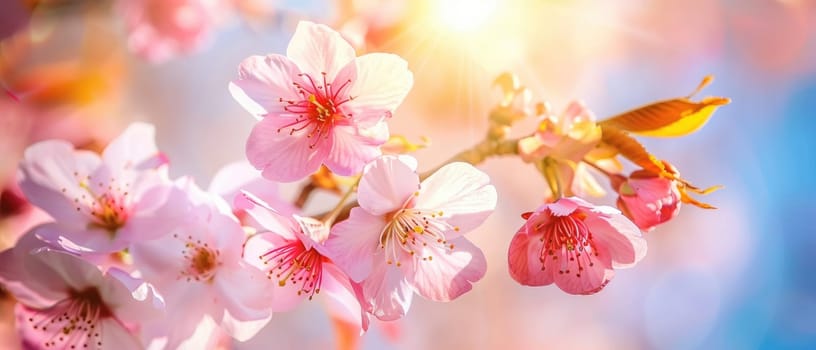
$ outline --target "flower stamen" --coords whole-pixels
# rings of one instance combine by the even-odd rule
[[[89,175],[81,176],[78,172],[74,172],[74,176],[78,182],[78,187],[84,191],[75,196],[74,201],[76,211],[84,212],[94,220],[89,226],[105,229],[112,237],[126,223],[128,216],[128,211],[130,200],[129,183],[122,184],[114,178],[110,178],[106,181],[101,181],[97,182],[97,189],[101,189],[102,193],[97,193],[91,186],[93,178]],[[63,187],[62,192],[66,193],[67,189]]]
[[[310,301],[315,294],[319,294],[322,281],[322,266],[324,258],[315,248],[306,249],[302,242],[298,240],[270,250],[259,257],[265,264],[270,266],[267,274],[269,279],[277,279],[279,286],[284,287],[288,283],[296,284],[300,281],[300,286],[297,292],[299,295],[308,294]]]
[[[421,257],[420,261],[433,261],[433,255],[421,255],[430,246],[450,251],[454,250],[454,245],[447,242],[444,233],[450,230],[459,231],[458,227],[453,226],[440,219],[444,214],[443,212],[413,208],[414,199],[419,193],[415,193],[406,203],[403,208],[386,215],[387,223],[380,233],[380,248],[384,250],[386,263],[401,267],[403,258]]]
[[[101,320],[112,316],[111,312],[105,304],[96,288],[91,287],[80,291],[71,290],[67,298],[46,309],[41,310],[25,309],[33,313],[27,320],[35,331],[41,331],[49,337],[42,344],[46,348],[75,349],[101,349],[103,345],[101,337]]]
[[[289,136],[305,130],[307,138],[315,138],[309,145],[309,149],[314,149],[320,141],[328,138],[333,127],[339,123],[344,123],[351,118],[351,114],[347,114],[338,107],[354,98],[350,96],[341,101],[340,97],[352,81],[347,79],[338,89],[334,90],[332,84],[326,81],[326,73],[322,72],[322,84],[318,83],[311,75],[302,72],[298,76],[306,80],[307,84],[292,82],[302,99],[296,101],[279,98],[279,102],[284,104],[284,110],[296,115],[295,120],[277,129],[278,134],[285,129],[289,128]]]
[[[544,242],[539,258],[542,264],[542,270],[546,269],[546,259],[556,261],[561,257],[558,274],[564,274],[575,273],[576,277],[581,277],[581,273],[588,267],[593,267],[598,254],[592,235],[584,220],[588,216],[584,213],[578,211],[566,216],[552,216],[551,221],[544,225],[540,224],[536,227],[536,231],[544,231],[539,241]],[[569,262],[576,262],[578,271],[570,271]]]
[[[200,240],[193,240],[193,236],[188,236],[184,241],[185,245],[182,251],[183,258],[187,261],[187,265],[180,273],[179,279],[185,278],[187,282],[195,281],[199,282],[203,281],[208,283],[213,281],[218,267],[222,265],[220,257],[220,251],[209,246],[209,244]],[[174,238],[180,239],[178,234],[174,234]]]

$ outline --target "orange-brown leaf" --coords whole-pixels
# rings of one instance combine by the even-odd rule
[[[327,190],[336,194],[341,194],[342,192],[333,173],[329,169],[322,164],[318,171],[311,175],[311,183],[317,188]]]
[[[644,146],[626,132],[615,127],[601,124],[602,134],[602,143],[607,146],[615,148],[623,156],[644,169],[652,172],[656,174],[666,174],[665,167],[661,161],[647,151]]]
[[[718,107],[730,103],[729,98],[715,97],[707,97],[698,102],[694,102],[688,97],[682,97],[649,104],[607,119],[599,123],[644,136],[663,137],[675,137],[689,134],[701,128],[713,114]],[[695,92],[696,93],[712,80],[710,76],[705,78]]]
[[[682,186],[680,188],[681,201],[684,203],[694,205],[700,208],[707,209],[717,209],[717,208],[711,205],[697,200],[688,195],[688,194]]]

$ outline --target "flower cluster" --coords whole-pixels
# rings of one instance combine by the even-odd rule
[[[509,274],[522,285],[540,286],[553,283],[570,294],[598,293],[612,279],[614,269],[633,266],[647,254],[643,233],[676,216],[682,202],[709,207],[691,198],[686,191],[706,193],[683,180],[675,167],[650,155],[627,132],[667,133],[678,120],[659,120],[648,131],[629,127],[632,112],[600,122],[581,103],[572,103],[562,114],[552,114],[544,106],[516,108],[512,92],[491,116],[492,129],[483,143],[456,156],[432,172],[419,173],[417,159],[403,153],[418,147],[400,137],[390,137],[387,123],[412,87],[413,77],[404,59],[380,52],[359,56],[337,32],[324,25],[300,22],[284,55],[251,56],[239,64],[238,78],[229,84],[229,93],[257,121],[245,144],[248,162],[223,167],[206,190],[187,177],[171,178],[168,174],[169,160],[155,145],[153,126],[135,122],[98,154],[54,139],[29,146],[19,166],[19,187],[26,200],[49,215],[49,220],[27,232],[13,248],[0,253],[0,281],[17,300],[16,317],[23,342],[32,348],[210,349],[228,336],[242,342],[254,336],[276,312],[287,312],[302,302],[322,299],[329,314],[363,333],[373,318],[389,322],[407,315],[415,293],[431,301],[450,302],[468,292],[487,272],[487,260],[480,249],[464,236],[484,223],[497,206],[497,192],[488,175],[473,166],[491,155],[515,154],[538,169],[549,186],[546,198],[535,211],[521,215],[526,221],[509,243]],[[342,194],[333,210],[316,214],[304,212],[302,201],[290,204],[278,195],[279,183],[307,180],[302,200],[316,187]],[[593,204],[579,197],[604,194],[590,169],[605,173],[618,196],[618,209]],[[514,121],[530,114],[540,115],[539,128],[526,138],[506,139],[506,131]],[[642,168],[625,177],[617,157],[628,158]],[[707,100],[696,106],[703,111],[723,100]]]
[[[517,141],[518,156],[524,161],[533,164],[549,185],[550,191],[544,204],[534,211],[521,216],[527,221],[518,231],[511,242],[508,255],[509,271],[512,277],[521,284],[535,286],[553,284],[570,294],[592,294],[601,290],[613,277],[615,268],[631,267],[645,256],[647,249],[642,233],[647,232],[677,216],[682,203],[689,203],[704,208],[714,208],[689,197],[686,189],[703,195],[715,189],[700,190],[681,178],[677,169],[666,161],[661,161],[647,151],[630,133],[652,136],[681,136],[694,131],[707,121],[717,106],[728,103],[727,99],[707,98],[699,103],[682,98],[655,103],[599,122],[582,102],[574,101],[560,114],[551,113],[545,104],[541,104],[539,126],[533,134]],[[594,205],[579,197],[604,196],[605,192],[593,175],[593,171],[607,176],[611,187],[618,195],[617,208]],[[620,157],[629,160],[641,168],[624,177]],[[514,98],[529,101],[529,96],[520,95]],[[711,82],[707,77],[697,90]]]

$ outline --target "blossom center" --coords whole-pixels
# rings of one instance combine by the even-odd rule
[[[305,133],[306,137],[313,139],[308,147],[314,148],[323,140],[327,139],[335,125],[344,124],[352,117],[351,113],[346,114],[340,107],[354,98],[347,95],[351,80],[347,80],[337,86],[327,81],[326,73],[322,71],[322,81],[314,79],[311,75],[304,73],[297,74],[304,82],[292,82],[298,92],[299,99],[288,99],[280,98],[279,102],[284,103],[284,110],[295,115],[295,119],[277,130],[278,134],[288,128],[290,135],[300,135]]]
[[[411,208],[415,195],[407,203],[406,207],[385,215],[387,223],[381,232],[379,239],[380,243],[379,248],[384,250],[386,263],[401,267],[403,259],[413,259],[417,257],[416,261],[433,261],[432,248],[443,250],[454,250],[454,245],[447,242],[444,233],[449,230],[459,231],[459,227],[451,226],[440,218],[445,214],[441,211],[435,211]]]
[[[44,348],[77,349],[102,348],[101,329],[100,320],[114,316],[104,302],[96,287],[90,287],[80,291],[71,290],[67,298],[46,309],[40,310],[30,310],[33,314],[27,319],[35,331],[42,331],[45,335]]]
[[[555,266],[559,267],[558,274],[576,273],[576,277],[581,277],[581,273],[587,268],[594,266],[598,253],[592,235],[584,221],[587,217],[585,213],[579,212],[564,216],[552,216],[550,222],[535,226],[536,232],[544,232],[540,239],[544,243],[539,258],[542,263],[542,270],[546,270],[546,260],[551,259],[553,263],[561,262]],[[573,263],[577,264],[577,271],[571,271],[569,266]]]
[[[192,236],[188,236],[184,242],[185,244],[182,253],[183,257],[186,262],[186,266],[180,273],[180,278],[185,278],[188,282],[192,281],[201,282],[199,281],[212,282],[218,267],[222,265],[220,258],[220,251],[209,246],[209,244],[200,240],[193,240]],[[178,239],[180,237],[176,234],[173,236]]]
[[[307,294],[311,300],[315,294],[319,294],[322,281],[322,266],[324,258],[318,251],[313,248],[307,249],[300,240],[296,240],[276,248],[270,250],[259,257],[266,265],[270,266],[267,274],[269,279],[276,279],[279,286],[283,287],[288,283],[299,287],[297,291],[298,295]]]
[[[78,182],[78,187],[82,190],[74,196],[74,204],[77,212],[83,212],[92,218],[92,222],[89,225],[90,227],[101,228],[108,232],[110,236],[114,236],[118,229],[124,226],[128,217],[128,213],[130,192],[128,190],[131,184],[127,183],[122,184],[112,177],[106,181],[102,180],[95,182],[93,178],[89,175],[82,177],[76,172],[74,174]],[[62,192],[66,193],[67,189],[63,187]]]

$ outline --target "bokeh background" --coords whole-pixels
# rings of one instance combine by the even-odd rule
[[[298,20],[305,19],[325,23],[339,30],[363,52],[393,52],[405,57],[415,76],[415,86],[390,123],[391,132],[416,140],[428,136],[431,146],[416,153],[421,169],[430,169],[457,152],[483,139],[489,111],[500,99],[492,78],[504,71],[515,72],[537,100],[548,100],[557,111],[573,99],[582,99],[601,119],[656,100],[688,95],[704,75],[713,74],[717,80],[701,94],[732,98],[701,131],[680,139],[641,139],[651,152],[676,164],[685,178],[700,186],[722,184],[725,188],[703,199],[719,207],[715,212],[684,206],[678,218],[648,234],[649,254],[634,269],[622,270],[603,292],[590,296],[569,296],[553,286],[534,288],[517,285],[507,274],[506,251],[511,237],[523,222],[519,215],[538,206],[547,184],[534,170],[517,159],[491,159],[480,167],[492,176],[499,193],[499,207],[483,227],[469,235],[487,254],[489,270],[473,291],[452,303],[438,304],[417,297],[409,315],[395,324],[376,324],[359,342],[361,349],[693,349],[816,348],[816,225],[816,184],[816,15],[816,0],[695,0],[677,1],[609,0],[410,1],[406,0],[220,0],[200,43],[185,52],[158,59],[132,51],[124,11],[112,1],[1,0],[0,11],[0,81],[7,94],[0,99],[0,185],[4,186],[0,216],[0,248],[13,244],[15,233],[42,217],[21,203],[13,185],[15,164],[27,144],[49,138],[65,138],[84,148],[98,149],[133,120],[155,123],[159,147],[170,157],[172,176],[191,175],[204,186],[221,166],[244,159],[244,142],[255,120],[234,102],[226,89],[242,59],[252,54],[283,53]],[[234,349],[324,349],[336,346],[332,325],[318,301],[275,316],[269,326],[251,341],[234,345]],[[9,300],[3,299],[0,348],[15,348]],[[316,196],[306,209],[315,212],[332,205],[330,195]],[[283,185],[283,194],[293,197],[301,184]],[[517,135],[530,131],[535,121],[521,121]],[[597,202],[613,204],[612,195]]]

